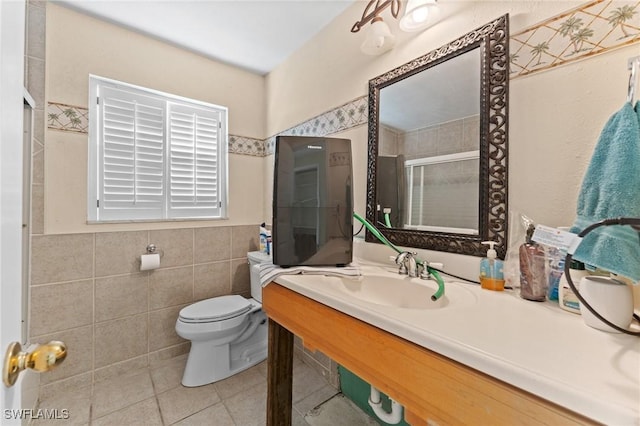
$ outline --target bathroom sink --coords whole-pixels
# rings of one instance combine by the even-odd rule
[[[397,274],[366,274],[357,278],[341,278],[333,280],[332,285],[335,289],[347,296],[371,304],[407,309],[428,310],[440,309],[453,305],[457,306],[470,305],[475,302],[475,295],[460,284],[448,283],[445,287],[445,295],[436,301],[432,301],[431,297],[436,291],[438,287],[436,282],[432,280],[425,280]]]

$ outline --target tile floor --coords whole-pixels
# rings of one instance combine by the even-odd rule
[[[72,390],[41,401],[38,409],[68,409],[69,420],[35,421],[31,424],[40,425],[51,422],[55,424],[105,426],[109,425],[190,426],[210,425],[215,426],[260,426],[265,424],[266,413],[267,367],[265,362],[220,382],[196,388],[184,388],[180,383],[187,355],[182,355],[145,370],[101,382],[94,385],[93,396],[88,388]],[[329,385],[325,381],[321,375],[294,356],[293,401],[292,424],[300,426],[315,425],[349,426],[377,424]]]

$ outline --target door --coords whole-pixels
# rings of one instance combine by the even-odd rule
[[[22,309],[22,221],[23,191],[22,187],[23,171],[23,123],[25,2],[21,1],[0,1],[0,94],[0,172],[0,353],[3,359],[8,345],[11,341],[23,342],[21,326]],[[0,397],[2,408],[0,424],[20,424],[19,414],[14,411],[21,408],[21,385],[20,380],[13,387],[7,388],[4,384],[0,384]]]

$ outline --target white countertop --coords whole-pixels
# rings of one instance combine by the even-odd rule
[[[446,287],[452,304],[441,309],[406,309],[369,303],[347,295],[329,283],[336,278],[313,275],[281,275],[275,281],[280,285],[398,336],[597,421],[611,425],[640,425],[640,338],[623,334],[602,332],[585,325],[580,315],[564,311],[552,302],[532,302],[523,300],[512,291],[496,292],[481,289],[479,285],[449,282]],[[362,265],[363,273],[395,273],[388,267]]]

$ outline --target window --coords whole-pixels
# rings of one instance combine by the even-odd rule
[[[479,180],[478,176],[479,164],[479,151],[470,151],[452,154],[422,158],[405,161],[405,176],[408,187],[406,216],[405,228],[440,232],[447,232],[477,234],[478,220]],[[437,202],[443,198],[456,200],[456,204]],[[455,197],[450,196],[455,193]]]
[[[226,108],[90,75],[88,194],[88,221],[158,220],[206,218],[210,219],[226,217],[227,189],[227,112]]]

